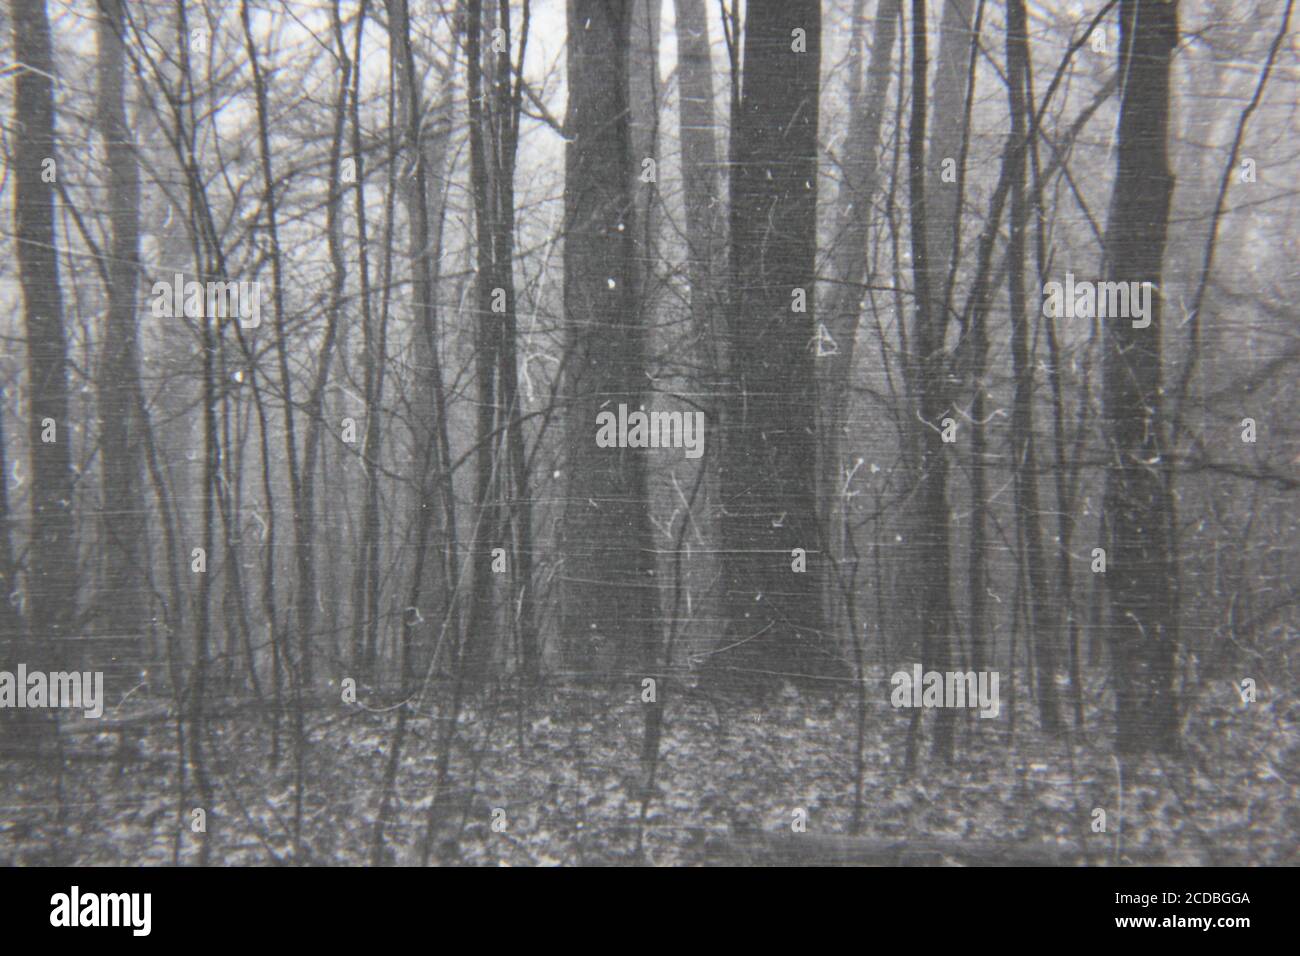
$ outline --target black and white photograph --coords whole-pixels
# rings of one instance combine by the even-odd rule
[[[150,934],[147,900],[112,897],[114,872],[172,872],[328,868],[356,884],[382,868],[884,868],[898,875],[995,867],[1161,874],[1228,867],[1150,905],[1136,890],[1060,902],[1103,927],[1189,926],[1230,947],[1253,922],[1239,873],[1300,865],[1300,322],[1300,25],[1291,0],[1,0],[0,52],[0,871],[46,873],[54,885],[22,922]],[[943,884],[980,891],[978,874]]]

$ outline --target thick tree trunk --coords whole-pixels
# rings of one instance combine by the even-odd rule
[[[817,398],[814,374],[817,145],[821,26],[819,4],[812,0],[750,6],[745,27],[741,101],[732,133],[731,290],[728,317],[730,387],[721,473],[724,605],[728,625],[723,644],[710,658],[719,675],[734,684],[769,685],[781,679],[817,678],[845,674],[848,669],[824,630],[821,583],[825,561],[816,505]]]
[[[967,87],[971,80],[972,0],[943,0],[932,88],[929,84],[929,22],[920,22],[914,26],[914,40],[918,35],[924,45],[926,74],[914,73],[912,80],[926,109],[917,117],[913,99],[913,122],[920,125],[908,137],[929,129],[924,148],[923,186],[925,217],[923,225],[928,321],[935,326],[930,332],[915,329],[910,373],[917,381],[912,400],[923,404],[927,391],[942,395],[941,407],[948,408],[948,383],[944,342],[951,313],[949,279],[962,224],[958,205],[964,186],[964,148],[968,134]],[[902,577],[911,583],[928,579],[935,555],[930,549],[935,516],[929,513],[928,493],[912,497],[907,507],[906,525],[919,545],[902,552]],[[909,589],[904,620],[923,634],[929,625],[926,617],[932,613],[931,591],[924,585]],[[914,419],[916,439],[923,444],[941,423],[926,416],[927,427]],[[933,479],[943,484],[946,499],[947,477],[925,473],[923,461],[915,479],[922,486]],[[923,357],[919,351],[920,338],[932,335],[939,353]],[[978,424],[970,425],[972,454],[982,458],[982,436],[976,436]],[[983,530],[975,526],[981,518],[978,503],[973,508],[972,534],[978,538]],[[983,620],[977,605],[972,621]],[[940,713],[941,725],[948,719]],[[930,362],[928,371],[920,370]]]
[[[1117,141],[1117,175],[1106,239],[1106,270],[1109,281],[1152,284],[1150,324],[1138,329],[1130,318],[1106,318],[1104,413],[1109,457],[1106,492],[1108,574],[1105,579],[1111,606],[1109,637],[1116,692],[1116,747],[1122,754],[1176,750],[1180,720],[1173,680],[1177,638],[1171,605],[1173,568],[1168,529],[1168,495],[1163,474],[1163,435],[1161,370],[1162,268],[1173,183],[1167,152],[1171,58],[1178,39],[1177,7],[1157,0],[1122,0],[1119,75],[1124,78]]]
[[[569,352],[565,370],[569,417],[567,429],[567,499],[563,522],[563,638],[569,669],[607,674],[624,672],[647,661],[657,629],[656,592],[647,496],[646,449],[596,446],[597,412],[627,406],[629,413],[641,407],[644,372],[644,328],[636,295],[634,171],[629,168],[630,149],[628,71],[632,3],[573,0],[569,6],[568,84],[565,204],[564,293]]]

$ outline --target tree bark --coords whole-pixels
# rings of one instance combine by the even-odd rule
[[[15,0],[12,9],[15,60],[22,66],[15,79],[14,150],[14,226],[27,341],[29,442],[31,459],[31,528],[27,578],[28,638],[34,642],[60,641],[69,637],[77,591],[77,567],[73,536],[72,508],[74,495],[71,459],[72,424],[68,414],[68,364],[54,219],[54,190],[51,177],[57,175],[53,88],[54,66],[45,0]]]
[[[783,678],[812,679],[846,675],[848,668],[824,628],[821,581],[825,562],[817,514],[817,400],[814,373],[816,212],[821,30],[820,5],[813,0],[783,4],[753,4],[745,24],[741,102],[734,120],[731,195],[731,295],[728,309],[729,387],[721,477],[724,606],[728,625],[723,644],[710,658],[718,677],[734,684],[769,686]],[[796,549],[804,549],[806,572],[795,569]]]
[[[933,296],[939,278],[930,260],[927,229],[925,135],[927,108],[926,85],[927,59],[926,14],[924,0],[912,0],[912,110],[909,133],[909,199],[915,305],[914,359],[920,418],[921,458],[920,487],[916,496],[919,522],[916,547],[921,569],[917,591],[921,623],[921,663],[925,670],[947,671],[952,657],[953,633],[951,623],[949,516],[946,489],[948,464],[942,436],[942,422],[950,408],[945,395],[947,360],[944,344],[945,317]],[[939,709],[932,745],[935,756],[946,762],[951,760],[953,743],[953,710]]]
[[[597,412],[626,405],[629,412],[641,408],[644,371],[644,327],[636,292],[634,171],[629,168],[630,147],[628,73],[632,3],[574,0],[569,4],[568,105],[566,114],[564,296],[569,351],[565,385],[569,415],[567,430],[567,498],[563,522],[563,636],[569,669],[609,675],[627,672],[645,662],[657,630],[656,594],[647,491],[646,449],[596,447]]]
[[[1112,609],[1108,635],[1116,690],[1116,749],[1123,754],[1173,752],[1177,747],[1180,719],[1174,685],[1177,636],[1172,607],[1173,567],[1167,517],[1169,500],[1162,468],[1164,454],[1161,370],[1162,266],[1174,180],[1169,168],[1167,150],[1171,59],[1178,40],[1177,6],[1155,0],[1122,0],[1120,8],[1120,57],[1118,71],[1123,83],[1116,148],[1117,172],[1105,250],[1107,278],[1112,281],[1152,284],[1150,325],[1136,329],[1128,317],[1105,320],[1104,411],[1109,460],[1105,497],[1108,569],[1106,583]]]
[[[1033,427],[1034,369],[1029,350],[1029,320],[1026,311],[1025,264],[1028,209],[1026,202],[1026,166],[1028,127],[1026,93],[1029,64],[1024,0],[1008,0],[1006,42],[1009,103],[1012,131],[1018,145],[1011,151],[1008,257],[1008,294],[1014,386],[1011,432],[1014,493],[1023,565],[1028,584],[1026,604],[1029,635],[1037,650],[1037,688],[1040,723],[1045,733],[1056,735],[1062,728],[1057,684],[1057,616],[1047,582],[1047,556],[1043,548]]]
[[[849,105],[849,124],[841,161],[842,178],[837,197],[838,223],[832,257],[832,274],[836,282],[826,308],[822,310],[824,325],[834,344],[823,357],[818,353],[822,455],[822,505],[831,548],[843,547],[839,502],[845,468],[840,452],[842,435],[846,430],[845,415],[848,408],[849,376],[856,351],[857,328],[862,313],[863,285],[867,277],[868,239],[874,197],[879,179],[878,153],[883,116],[890,82],[901,0],[882,0],[876,7],[869,62],[864,78],[856,77]],[[861,56],[855,42],[854,58]]]
[[[147,583],[146,511],[143,496],[143,462],[139,424],[135,412],[135,395],[140,386],[136,308],[139,268],[139,171],[124,104],[123,8],[120,0],[102,0],[98,25],[99,124],[106,148],[109,181],[108,200],[112,237],[110,246],[108,308],[96,382],[102,463],[102,504],[104,624],[113,636],[132,640],[132,657],[138,657],[151,601]]]

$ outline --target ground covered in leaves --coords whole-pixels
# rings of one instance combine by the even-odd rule
[[[669,696],[652,797],[643,805],[649,768],[640,755],[645,714],[639,686],[492,691],[466,704],[455,736],[446,801],[431,847],[431,862],[482,865],[634,864],[693,865],[754,862],[754,836],[796,840],[801,819],[811,847],[829,845],[853,832],[857,767],[862,766],[858,838],[883,843],[966,840],[971,846],[1032,847],[1067,865],[1145,863],[1240,865],[1300,863],[1300,703],[1266,695],[1244,704],[1230,681],[1209,683],[1185,721],[1186,755],[1121,767],[1110,750],[1106,710],[1089,708],[1090,733],[1054,741],[1039,735],[1031,703],[1020,696],[1012,729],[1004,690],[1002,719],[986,721],[961,713],[954,765],[933,763],[923,742],[914,774],[904,768],[911,711],[891,708],[884,674],[872,679],[859,763],[856,696],[799,691],[789,685],[764,702],[712,698],[680,686]],[[291,716],[281,719],[278,759],[272,760],[272,717],[266,709],[225,705],[208,721],[207,769],[212,788],[204,836],[194,832],[194,776],[178,758],[177,722],[162,715],[134,735],[100,731],[90,721],[64,723],[62,763],[0,759],[0,864],[190,864],[200,861],[200,839],[208,839],[208,862],[226,864],[369,864],[398,709],[328,699],[305,708],[302,761],[295,759]],[[418,864],[437,772],[438,723],[432,707],[411,710],[383,834],[383,862]],[[1106,830],[1097,832],[1098,808],[1105,811]],[[940,855],[937,862],[981,862]]]

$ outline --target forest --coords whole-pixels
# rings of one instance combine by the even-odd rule
[[[1300,863],[1300,601],[1298,385],[1300,36],[1287,0],[4,0],[0,24],[0,865],[1279,865]]]

